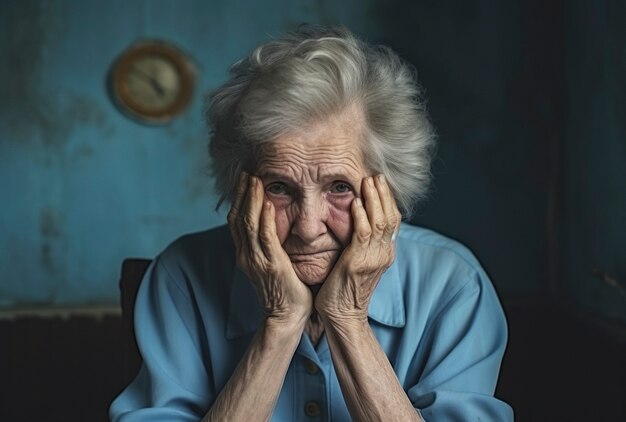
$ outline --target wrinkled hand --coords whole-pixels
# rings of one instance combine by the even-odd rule
[[[392,193],[382,175],[368,177],[363,180],[361,189],[363,200],[356,198],[351,205],[351,212],[354,225],[351,243],[345,249],[318,293],[315,302],[315,308],[324,319],[334,321],[350,320],[367,321],[368,306],[372,295],[382,275],[391,265],[395,258],[395,245],[393,237],[399,227],[401,216]]]
[[[239,180],[236,195],[228,216],[228,223],[237,251],[237,263],[250,279],[258,295],[265,317],[269,320],[279,323],[290,323],[301,324],[308,320],[313,308],[312,292],[300,281],[295,273],[288,256],[282,247],[277,235],[275,223],[275,210],[273,204],[264,198],[263,182],[257,177],[242,173]]]

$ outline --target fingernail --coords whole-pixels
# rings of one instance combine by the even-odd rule
[[[360,207],[361,205],[362,207],[362,202],[360,198],[358,197],[354,199],[356,205]]]
[[[367,179],[367,183],[371,186],[374,186],[373,178],[372,177],[368,177]]]
[[[384,175],[383,174],[379,174],[381,175],[378,175],[378,180],[381,184],[385,184],[386,180]]]

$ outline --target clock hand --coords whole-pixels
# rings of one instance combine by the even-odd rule
[[[132,67],[137,73],[144,77],[149,83],[157,93],[160,97],[162,97],[166,94],[164,89],[157,79],[156,79],[142,69],[136,66],[136,65]]]

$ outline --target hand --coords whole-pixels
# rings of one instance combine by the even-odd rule
[[[315,302],[316,311],[326,320],[357,320],[367,322],[367,312],[371,297],[382,275],[395,260],[395,245],[393,237],[399,228],[401,216],[392,193],[383,176],[379,175],[375,177],[368,177],[363,180],[361,189],[363,200],[356,198],[351,205],[351,211],[354,227],[351,243],[345,249],[318,293]]]
[[[285,323],[305,324],[312,312],[313,304],[312,293],[308,287],[300,281],[295,273],[288,256],[281,245],[276,232],[274,205],[265,199],[262,181],[257,177],[241,173],[235,198],[228,216],[228,223],[237,251],[237,263],[248,276],[257,292],[264,314],[268,321],[274,321],[280,324]]]

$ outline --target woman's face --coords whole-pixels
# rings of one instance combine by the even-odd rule
[[[313,126],[295,134],[281,137],[264,146],[256,171],[263,182],[266,198],[272,202],[276,211],[276,224],[278,237],[289,257],[299,279],[310,286],[324,281],[343,250],[350,242],[352,234],[351,204],[354,198],[360,195],[361,180],[369,174],[363,165],[358,141],[360,124],[344,115],[343,118],[335,118]]]

